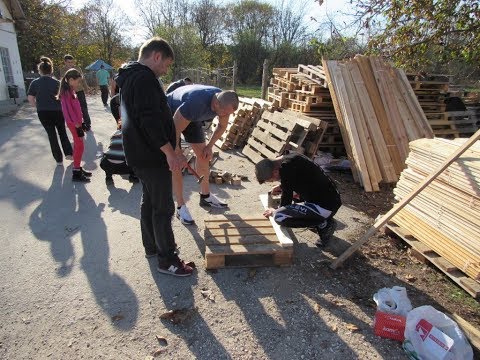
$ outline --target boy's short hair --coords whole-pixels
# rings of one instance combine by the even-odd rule
[[[255,165],[255,173],[257,180],[260,184],[262,184],[273,177],[274,165],[274,161],[270,159],[266,158],[261,160]]]
[[[74,60],[74,57],[72,55],[68,54],[64,55],[64,61],[69,60]]]
[[[150,57],[153,52],[160,52],[163,58],[169,58],[174,59],[174,53],[172,48],[167,41],[159,37],[153,37],[145,42],[141,47],[139,51],[139,58],[142,59]]]

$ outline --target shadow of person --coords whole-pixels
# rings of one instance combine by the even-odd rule
[[[85,163],[85,169],[91,170],[95,170],[97,167],[96,158],[97,160],[97,154],[103,154],[103,144],[100,142],[97,144],[94,132],[90,131],[86,133],[84,139],[85,144],[85,148],[84,153],[82,158]]]
[[[119,211],[121,213],[132,217],[138,219],[140,218],[140,212],[138,204],[142,194],[142,186],[140,185],[132,184],[129,191],[122,188],[118,188],[113,184],[106,187],[110,194],[108,198],[108,204],[112,211],[113,212]]]
[[[83,184],[76,184],[75,189],[78,199],[78,209],[76,215],[81,220],[80,231],[83,248],[83,255],[80,261],[81,267],[87,278],[97,303],[110,318],[113,325],[117,328],[123,331],[131,330],[135,326],[138,316],[138,301],[136,295],[127,283],[117,274],[110,272],[109,265],[109,250],[106,226],[102,218],[102,213],[104,209],[105,205],[101,203],[97,205]]]
[[[40,204],[34,209],[29,219],[29,225],[32,232],[37,239],[50,242],[50,250],[53,257],[60,265],[56,267],[57,274],[62,277],[67,276],[71,271],[75,259],[71,237],[79,231],[79,225],[66,225],[69,221],[69,216],[75,212],[75,197],[73,193],[69,176],[70,172],[62,167],[57,166],[54,171],[51,185],[45,193]]]
[[[158,289],[160,296],[163,301],[167,311],[171,311],[180,312],[179,316],[172,319],[160,319],[167,329],[184,340],[190,351],[194,354],[194,358],[200,359],[205,353],[205,346],[208,346],[208,352],[212,357],[212,359],[221,359],[230,358],[227,351],[212,332],[209,325],[204,319],[196,306],[192,288],[198,283],[198,274],[197,269],[191,277],[184,278],[180,278],[165,274],[158,273],[156,259],[153,258],[149,260],[150,271]]]

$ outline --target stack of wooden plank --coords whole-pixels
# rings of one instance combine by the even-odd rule
[[[318,119],[309,117],[289,110],[275,111],[272,113],[264,111],[260,119],[253,130],[242,152],[251,160],[256,163],[264,158],[275,158],[283,154],[287,150],[292,150],[304,154],[309,157],[313,157],[317,152],[318,148],[328,124]]]
[[[479,141],[441,174],[392,219],[394,223],[401,227],[415,238],[472,279],[480,281],[480,175],[480,143]],[[451,140],[435,138],[414,140],[410,145],[411,152],[407,160],[408,168],[403,171],[394,193],[399,200],[408,195],[416,186],[420,182],[456,150],[466,139]]]
[[[345,154],[345,149],[334,110],[331,96],[326,81],[325,71],[322,66],[316,65],[304,65],[300,64],[297,68],[274,68],[271,82],[271,86],[268,90],[268,99],[275,105],[282,108],[302,113],[302,114],[328,122],[329,125],[326,131],[326,134],[319,145],[319,150],[337,155],[341,155]]]
[[[363,186],[366,191],[378,191],[380,182],[392,183],[398,181],[398,176],[405,167],[405,161],[409,153],[408,145],[410,141],[425,137],[433,137],[432,130],[404,72],[385,63],[378,57],[357,56],[353,59],[348,61],[324,61],[322,66],[325,70],[343,140],[351,163],[354,177]]]
[[[230,115],[227,128],[220,139],[216,141],[215,145],[223,150],[228,150],[237,147],[242,147],[244,146],[254,127],[260,118],[264,110],[271,108],[271,103],[265,101],[261,99],[255,99],[245,98],[241,97],[239,107],[235,113]],[[212,130],[215,130],[218,125],[218,118],[215,118],[212,123]]]

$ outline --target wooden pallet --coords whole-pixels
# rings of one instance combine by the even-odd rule
[[[386,229],[390,231],[407,243],[412,247],[412,255],[421,261],[427,260],[434,265],[474,298],[480,298],[480,283],[467,276],[456,267],[418,240],[405,229],[392,222],[387,225]]]
[[[243,218],[237,215],[233,216],[215,215],[205,219],[205,239],[206,249],[205,253],[206,269],[213,269],[231,267],[278,266],[288,266],[292,264],[293,258],[293,247],[282,245],[270,220],[263,217],[255,218]]]

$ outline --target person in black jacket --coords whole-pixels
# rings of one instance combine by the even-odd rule
[[[293,153],[273,159],[263,159],[256,164],[255,171],[258,183],[280,181],[279,185],[273,187],[271,191],[273,195],[281,193],[281,200],[279,209],[268,208],[264,213],[265,217],[273,216],[275,221],[279,224],[288,227],[306,227],[315,228],[320,236],[317,246],[322,247],[329,241],[335,230],[337,224],[333,218],[341,205],[341,198],[333,181],[326,175],[322,169],[305,156],[297,153]],[[292,203],[295,192],[297,194],[299,202]]]
[[[187,78],[181,79],[172,83],[168,86],[166,90],[166,94],[168,94],[172,92],[178,88],[186,85],[190,85],[193,84],[193,83],[190,78],[186,77]]]
[[[146,257],[158,256],[157,271],[177,276],[187,276],[192,274],[193,268],[181,261],[176,252],[176,246],[171,222],[174,211],[174,205],[172,191],[172,171],[179,170],[186,165],[186,158],[175,153],[176,139],[173,118],[165,94],[158,81],[158,77],[167,73],[168,69],[174,58],[173,50],[165,40],[155,37],[145,42],[140,49],[138,61],[129,63],[120,69],[115,81],[120,86],[123,142],[126,161],[141,181],[143,189],[141,205],[141,230]]]

